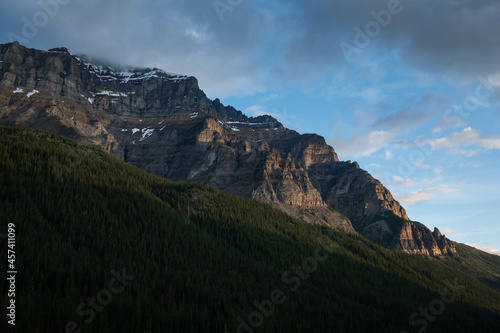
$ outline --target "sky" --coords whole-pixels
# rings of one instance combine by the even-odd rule
[[[500,255],[500,176],[498,165],[500,161],[500,11],[500,2],[484,0],[359,0],[355,1],[325,0],[301,1],[227,0],[0,0],[0,44],[17,40],[28,47],[42,49],[65,46],[74,54],[84,54],[123,65],[157,67],[172,72],[195,76],[209,98],[218,98],[251,116],[273,114],[286,126],[302,133],[319,133],[336,150],[341,160],[356,161],[384,184],[405,207],[410,218],[423,223],[430,228],[437,227],[449,238]]]

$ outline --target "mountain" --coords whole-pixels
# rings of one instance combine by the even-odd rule
[[[15,264],[17,271],[15,283],[16,326],[9,325],[5,319],[0,322],[0,332],[214,332],[419,332],[498,333],[500,326],[500,263],[498,257],[467,247],[457,246],[469,261],[447,256],[436,258],[412,255],[382,248],[357,233],[346,233],[324,226],[307,224],[258,201],[222,192],[200,184],[173,182],[143,171],[115,157],[94,145],[79,145],[71,140],[45,132],[0,126],[0,227],[7,232],[7,222],[15,231]],[[5,310],[13,297],[7,295],[12,283],[0,278],[1,303]],[[7,258],[7,240],[0,237],[0,257]]]
[[[198,86],[197,78],[166,72],[156,68],[117,68],[79,56],[71,55],[65,47],[45,51],[30,49],[15,43],[0,45],[0,124],[42,130],[62,135],[82,143],[93,143],[129,163],[154,174],[178,181],[199,182],[223,191],[268,203],[294,217],[310,223],[326,225],[349,232],[357,231],[371,240],[388,248],[405,252],[436,256],[456,253],[455,245],[437,230],[432,232],[422,224],[411,221],[402,206],[394,199],[389,190],[356,163],[339,161],[338,156],[322,137],[314,134],[301,134],[286,128],[272,116],[248,117],[232,107],[222,105],[218,99],[210,101]]]

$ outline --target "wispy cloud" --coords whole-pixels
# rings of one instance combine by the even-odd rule
[[[400,141],[394,144],[395,147],[405,149],[417,146],[426,146],[431,151],[443,150],[449,153],[471,156],[476,154],[483,150],[493,150],[500,149],[500,135],[496,134],[492,135],[483,135],[478,130],[468,127],[461,131],[457,131],[441,137],[436,138],[425,136],[421,136],[414,140],[404,142]]]
[[[328,93],[327,93],[329,97],[343,97],[353,99],[359,99],[363,100],[367,102],[376,102],[381,100],[384,96],[383,92],[381,88],[367,87],[360,88],[356,85],[348,80],[342,80],[337,81],[328,87]],[[346,84],[345,82],[350,82]]]
[[[369,168],[382,169],[383,167],[383,166],[377,163],[372,163],[368,165],[367,164],[367,168]]]
[[[273,100],[280,98],[280,94],[276,93],[271,93],[273,94],[270,94],[260,99],[261,102],[265,102]]]
[[[468,127],[461,131],[457,131],[441,137],[436,138],[427,136],[421,136],[413,140],[405,141],[400,138],[402,134],[396,131],[373,131],[367,134],[359,134],[349,139],[337,138],[331,138],[330,142],[339,152],[343,156],[349,158],[364,157],[369,156],[381,150],[385,149],[384,156],[385,160],[391,160],[394,156],[393,149],[403,149],[405,150],[417,147],[425,147],[431,154],[437,151],[444,151],[448,153],[469,156],[475,155],[485,150],[496,150],[500,149],[500,135],[496,134],[492,135],[483,135],[478,130]],[[414,167],[424,169],[430,169],[431,165],[420,162],[414,164]]]
[[[285,127],[293,127],[297,118],[295,114],[289,113],[286,107],[281,110],[275,109],[269,112],[267,107],[262,105],[253,105],[242,111],[247,115],[255,117],[265,115],[269,115],[275,118],[282,123]]]
[[[458,192],[458,188],[454,186],[446,185],[441,185],[436,187],[418,190],[418,191],[407,194],[401,195],[397,195],[399,201],[404,205],[414,205],[429,201],[439,196],[446,195],[450,195],[454,194]]]
[[[440,176],[432,178],[426,178],[416,179],[408,178],[404,178],[398,175],[397,175],[393,177],[392,181],[397,185],[403,185],[408,188],[410,187],[421,186],[428,186],[441,181],[444,179],[442,176]]]
[[[387,160],[393,160],[394,158],[393,152],[390,150],[386,150],[385,153],[384,158]]]
[[[347,140],[340,138],[334,138],[330,139],[330,143],[334,146],[339,154],[340,155],[345,158],[351,158],[368,156],[388,146],[391,141],[397,135],[386,131],[374,131],[367,134],[361,134]]]
[[[455,235],[456,233],[456,232],[452,230],[449,226],[446,226],[442,231],[443,234],[449,237]]]
[[[482,135],[476,130],[468,127],[459,132],[455,132],[448,136],[436,139],[433,141],[435,145],[436,149],[445,149],[455,153],[467,154],[467,151],[461,148],[468,147],[472,147],[483,148],[488,150],[495,149],[500,149],[500,135]]]
[[[500,255],[500,250],[496,249],[486,246],[478,245],[474,243],[466,243],[466,245],[476,248],[483,251],[487,252],[491,254]]]
[[[417,128],[431,119],[433,116],[442,114],[449,103],[446,99],[432,92],[427,92],[421,99],[415,102],[411,101],[407,103],[407,105],[392,113],[380,116],[373,124],[373,127],[377,129],[383,128],[385,129],[396,130]]]

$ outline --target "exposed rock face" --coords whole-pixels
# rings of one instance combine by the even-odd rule
[[[351,220],[356,230],[382,245],[408,252],[435,255],[448,252],[450,245],[438,235],[409,221],[404,208],[395,200],[387,189],[354,162],[340,162],[336,153],[320,136],[312,134],[301,135],[295,131],[287,129],[271,116],[248,117],[231,107],[222,105],[219,100],[209,100],[199,87],[195,78],[154,69],[115,69],[108,66],[91,64],[85,57],[72,55],[64,48],[43,51],[28,49],[16,43],[0,45],[0,124],[45,130],[66,136],[84,143],[94,143],[128,162],[148,171],[173,180],[200,182],[231,193],[257,199],[269,203],[306,222],[325,224],[352,232]],[[388,212],[398,218],[399,227],[381,221]],[[331,207],[349,218],[334,212]]]
[[[343,212],[352,219],[361,220],[371,219],[375,215],[387,210],[393,212],[396,216],[409,220],[404,209],[392,196],[390,192],[377,180],[372,177],[369,173],[361,169],[357,163],[344,162],[330,163],[315,164],[308,169],[314,184],[320,191],[327,204]]]
[[[403,228],[402,231],[398,236],[394,243],[393,248],[409,253],[416,253],[434,256],[448,254],[452,255],[457,253],[454,243],[449,240],[444,236],[442,236],[440,232],[436,227],[431,234],[431,231],[420,223],[406,223]]]

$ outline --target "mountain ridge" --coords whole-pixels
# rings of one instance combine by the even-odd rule
[[[156,69],[132,69],[118,71],[105,66],[92,64],[82,56],[72,56],[66,48],[59,48],[43,51],[26,48],[15,42],[0,46],[0,124],[45,130],[83,142],[89,142],[99,145],[116,156],[142,169],[173,180],[199,182],[230,193],[256,199],[276,206],[294,216],[311,223],[324,224],[350,232],[357,231],[378,244],[405,252],[436,256],[457,253],[454,244],[438,232],[433,233],[424,226],[410,221],[404,209],[392,196],[390,191],[355,162],[341,162],[334,150],[323,138],[315,134],[301,134],[286,128],[271,116],[249,117],[232,107],[223,105],[218,99],[210,101],[199,87],[196,78],[170,73]]]

